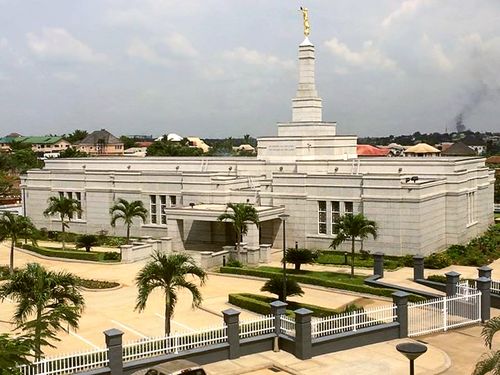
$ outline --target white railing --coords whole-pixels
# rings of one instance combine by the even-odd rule
[[[396,305],[391,305],[389,306],[385,306],[362,310],[357,310],[349,312],[337,314],[336,315],[322,318],[312,318],[312,336],[313,338],[336,334],[351,331],[355,331],[361,328],[382,324],[394,322],[397,316],[396,313]]]
[[[439,331],[446,331],[449,329],[475,323],[481,321],[481,292],[469,287],[466,295],[457,295],[449,297],[445,296],[430,300],[416,303],[409,303],[408,314],[409,336],[417,336]]]
[[[266,316],[261,316],[255,319],[241,321],[239,324],[239,335],[240,339],[252,337],[266,334],[273,333],[275,329],[275,315],[264,315]]]
[[[492,292],[496,294],[500,294],[500,281],[494,280],[492,280],[491,283],[491,288],[490,288]]]
[[[90,370],[107,366],[108,364],[108,348],[104,349],[100,349],[59,356],[47,357],[28,365],[23,365],[18,367],[19,372],[23,375],[58,375],[71,374],[82,371]]]
[[[223,326],[213,327],[194,332],[182,333],[175,333],[169,336],[164,336],[153,338],[149,338],[128,343],[123,346],[123,361],[126,362],[159,355],[163,354],[176,353],[196,348],[222,343],[227,341],[227,328],[224,324]]]
[[[280,315],[280,333],[290,336],[294,337],[295,335],[295,320],[292,318],[285,315]]]

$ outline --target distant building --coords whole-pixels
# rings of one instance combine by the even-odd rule
[[[92,156],[119,156],[124,154],[124,143],[117,138],[106,130],[102,128],[101,130],[95,131],[88,135],[81,141],[77,142],[76,145],[78,150],[86,153]]]
[[[381,157],[389,156],[390,152],[390,149],[386,148],[382,149],[371,145],[362,144],[358,144],[357,147],[357,153],[359,157],[368,156],[383,156]]]
[[[447,147],[443,147],[441,154],[443,156],[476,156],[477,152],[473,149],[462,142],[457,142]]]
[[[419,143],[419,144],[412,146],[408,147],[404,152],[405,156],[416,157],[427,157],[438,156],[441,152],[440,150],[436,148],[425,143]]]
[[[47,153],[58,153],[62,151],[71,146],[71,143],[59,136],[17,136],[15,137],[9,136],[0,138],[0,151],[11,151],[11,144],[14,142],[18,142],[26,144],[30,144],[33,151],[40,157]]]
[[[124,150],[123,156],[141,157],[145,157],[147,152],[147,147],[134,147]]]
[[[240,146],[234,147],[233,146],[233,151],[240,152],[255,153],[256,151],[254,147],[249,144],[241,144]]]
[[[203,152],[204,153],[208,152],[210,148],[203,140],[197,137],[187,137],[188,143],[189,141],[189,146],[192,147],[201,149]]]

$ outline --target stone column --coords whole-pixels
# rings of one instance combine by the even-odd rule
[[[271,313],[275,318],[274,322],[275,330],[275,335],[276,335],[273,346],[273,351],[278,353],[279,349],[279,338],[281,331],[281,324],[280,319],[281,315],[285,315],[286,311],[287,303],[278,300],[271,303],[270,304],[271,309]]]
[[[123,375],[122,338],[123,332],[117,329],[112,328],[103,332],[105,336],[106,345],[108,349],[108,356],[109,362],[108,366],[110,369],[111,375]]]
[[[240,357],[240,352],[239,329],[239,316],[240,312],[232,308],[222,311],[225,324],[227,325],[227,332],[229,348],[229,359],[235,359]]]
[[[172,252],[172,238],[170,237],[162,237],[160,238],[161,242],[161,251],[168,254]]]
[[[311,323],[312,311],[304,308],[302,308],[294,311],[295,315],[295,356],[302,360],[310,359],[312,356],[312,328]]]
[[[396,306],[396,313],[397,317],[396,320],[400,325],[400,333],[399,337],[404,338],[408,337],[408,301],[409,293],[401,291],[396,292],[392,293],[393,302]]]
[[[415,280],[422,279],[426,278],[424,276],[424,269],[425,271],[424,262],[424,256],[420,255],[416,255],[413,257],[414,279]]]
[[[185,250],[184,248],[183,229],[183,220],[169,219],[167,217],[167,228],[168,236],[172,238],[172,248],[173,252],[181,252]]]
[[[259,262],[264,263],[269,263],[271,260],[271,245],[269,244],[262,244],[261,243],[260,248]]]
[[[457,292],[457,285],[459,281],[460,277],[460,273],[454,271],[450,271],[445,274],[446,278],[446,295],[449,296],[454,296]]]
[[[380,252],[377,252],[373,254],[374,262],[374,275],[379,275],[382,279],[384,276],[384,253]]]
[[[247,250],[247,260],[248,264],[254,265],[259,263],[259,256],[260,248],[258,247],[248,247]]]
[[[491,279],[484,277],[480,277],[476,279],[476,284],[477,288],[481,293],[481,321],[484,323],[490,319],[491,299]]]
[[[247,257],[247,243],[245,242],[241,242],[239,245],[239,252],[237,258],[241,263],[246,264],[247,264],[248,260]],[[235,247],[238,249],[238,246]]]
[[[483,277],[487,278],[492,279],[492,268],[489,267],[485,265],[484,266],[477,268],[478,272],[478,277]]]
[[[259,246],[259,230],[258,226],[253,223],[247,222],[248,231],[246,235],[243,236],[243,242],[245,242],[251,247],[255,247]]]
[[[132,261],[132,256],[131,252],[132,252],[133,245],[122,245],[121,247],[120,245],[121,262],[126,263],[128,263]]]
[[[212,252],[208,251],[202,251],[201,253],[200,251],[201,258],[201,262],[200,260],[201,266],[201,268],[206,269],[210,268],[212,266],[211,262],[212,256]]]

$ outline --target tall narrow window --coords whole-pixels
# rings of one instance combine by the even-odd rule
[[[467,198],[467,225],[473,224],[475,221],[475,192],[470,192],[466,194]]]
[[[334,225],[340,216],[340,202],[338,201],[332,201],[331,204],[331,216],[332,234],[337,233],[337,232]]]
[[[327,216],[326,205],[326,201],[318,201],[318,233],[321,234],[326,234],[327,232]]]
[[[177,203],[177,197],[175,195],[171,195],[169,196],[170,198],[170,207],[175,207]]]
[[[160,195],[160,212],[161,224],[166,224],[167,219],[166,216],[166,210],[167,206],[166,201],[166,196],[164,195]]]
[[[75,199],[79,202],[80,206],[81,209],[82,207],[82,199],[81,192],[75,192]],[[79,211],[77,214],[77,219],[82,219],[82,211]]]
[[[353,202],[344,202],[344,213],[347,214],[353,214]]]
[[[153,224],[157,224],[157,200],[155,195],[150,195],[150,222]]]

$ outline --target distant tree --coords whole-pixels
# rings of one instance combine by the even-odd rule
[[[90,155],[73,147],[69,147],[59,153],[59,158],[78,158],[87,157]]]
[[[37,168],[42,168],[44,164],[43,161],[39,160],[34,152],[29,148],[22,148],[12,152],[9,156],[10,160],[10,164],[11,170],[17,173],[21,174],[26,173],[27,170]]]
[[[16,177],[10,174],[5,173],[0,170],[0,199],[3,198],[11,196],[18,196],[19,194],[19,189],[15,188]]]
[[[333,230],[336,235],[331,244],[330,247],[335,248],[347,240],[351,240],[351,277],[354,277],[354,266],[355,244],[356,238],[363,239],[367,238],[370,234],[375,240],[377,237],[377,224],[373,221],[367,219],[363,214],[360,213],[355,215],[351,214],[343,215],[336,219],[333,225]]]
[[[69,273],[48,271],[38,263],[30,263],[26,267],[13,274],[9,280],[0,286],[0,299],[11,298],[16,304],[14,319],[20,329],[27,334],[33,337],[35,359],[40,359],[42,352],[41,347],[47,345],[53,347],[48,340],[59,340],[56,333],[63,329],[63,323],[73,328],[78,328],[78,321],[84,308],[84,300],[79,290],[79,278]]]
[[[78,236],[75,244],[76,248],[85,248],[86,252],[90,252],[91,248],[98,245],[99,241],[97,236],[92,234],[84,234]]]
[[[121,140],[124,144],[124,149],[132,148],[133,147],[137,147],[137,143],[135,139],[122,135],[120,138],[120,142]]]
[[[9,270],[12,275],[14,271],[14,250],[18,239],[23,237],[31,239],[36,242],[36,229],[30,219],[26,217],[20,216],[10,212],[4,212],[0,217],[0,241],[10,238],[11,242],[10,247],[10,259]]]
[[[302,296],[304,292],[303,291],[297,281],[291,278],[286,278],[286,296],[283,296],[283,275],[275,275],[265,283],[261,290],[273,294],[277,295],[279,300],[285,302],[287,297],[292,296]]]
[[[88,135],[88,132],[84,130],[76,129],[74,132],[69,134],[64,137],[67,141],[73,144],[82,140]]]
[[[0,335],[0,375],[9,375],[20,374],[15,367],[23,365],[31,363],[29,359],[32,355],[33,345],[33,341],[30,337],[24,336],[14,336],[4,333]]]
[[[190,147],[187,139],[185,137],[182,141],[176,142],[167,140],[165,135],[162,141],[156,141],[147,148],[147,156],[200,156],[204,153],[202,150],[196,147]]]
[[[294,249],[296,248],[287,248],[285,259],[287,263],[291,263],[295,265],[295,270],[300,270],[300,266],[303,264],[311,264],[315,262],[318,257],[317,253],[308,249],[302,248]]]
[[[257,211],[254,206],[244,203],[228,203],[226,207],[226,212],[220,215],[217,219],[219,221],[231,221],[236,234],[237,249],[238,257],[240,252],[240,244],[242,240],[242,236],[248,234],[248,223],[253,223],[259,226],[259,220]]]
[[[51,196],[48,201],[49,204],[47,208],[44,212],[44,216],[56,215],[60,215],[62,230],[62,247],[65,251],[65,229],[70,227],[66,220],[67,217],[69,223],[75,214],[82,213],[81,205],[79,201],[75,199],[69,198],[62,196]]]
[[[160,252],[155,252],[151,259],[140,271],[136,278],[136,283],[138,290],[138,294],[135,309],[141,311],[145,310],[147,301],[151,293],[156,289],[161,289],[165,297],[165,335],[170,335],[170,320],[173,314],[179,296],[178,293],[180,289],[186,289],[192,294],[192,308],[200,306],[202,299],[201,293],[197,285],[191,281],[193,277],[197,277],[203,286],[207,277],[205,271],[195,264],[194,260],[190,256],[181,253],[168,255]]]
[[[110,209],[111,221],[111,226],[115,227],[117,220],[123,220],[126,227],[126,233],[127,243],[129,243],[130,235],[130,228],[132,225],[135,218],[140,218],[144,223],[147,219],[147,210],[144,206],[142,201],[137,200],[130,202],[124,199],[120,198],[115,203]]]

